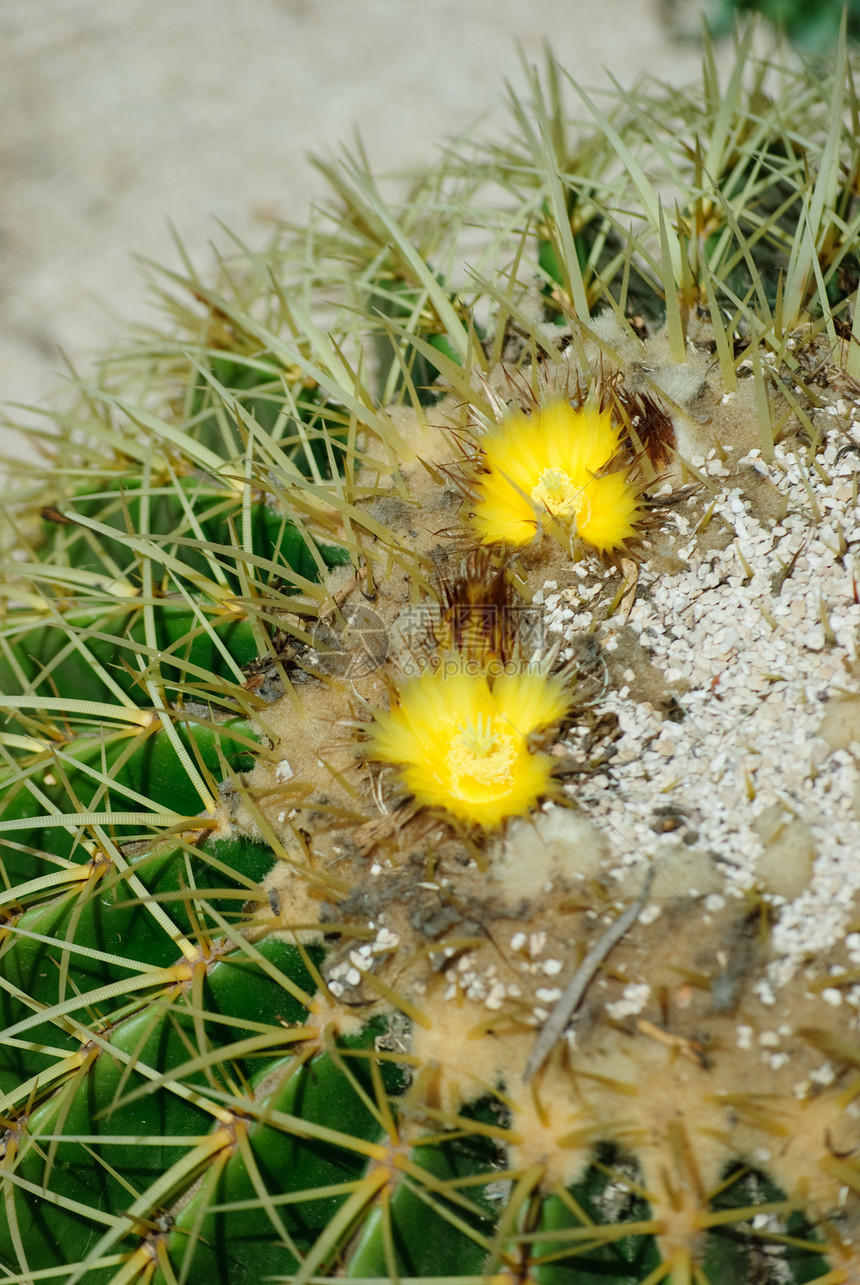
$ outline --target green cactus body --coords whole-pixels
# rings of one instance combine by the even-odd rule
[[[841,45],[832,79],[752,62],[746,35],[726,86],[707,53],[702,86],[689,93],[645,85],[573,120],[557,66],[514,109],[510,143],[453,148],[392,207],[359,165],[327,169],[334,205],[306,239],[285,232],[266,254],[237,259],[217,285],[166,275],[172,332],[108,360],[56,418],[50,467],[13,472],[0,623],[0,876],[0,1191],[0,1268],[6,1282],[202,1285],[331,1279],[507,1285],[732,1285],[858,1282],[858,980],[856,563],[858,146],[850,65]]]

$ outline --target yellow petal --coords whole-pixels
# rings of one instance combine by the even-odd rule
[[[546,406],[540,414],[546,431],[547,454],[551,459],[550,467],[561,467],[569,474],[576,485],[584,486],[589,478],[604,468],[617,453],[619,445],[619,433],[613,426],[608,412],[598,412],[592,409],[575,410],[566,403],[556,402]]]
[[[496,481],[478,489],[486,498],[480,499],[473,509],[472,521],[478,536],[483,543],[504,543],[513,547],[520,547],[528,544],[535,538],[538,522],[531,501],[504,484]]]
[[[583,514],[577,524],[577,533],[581,539],[603,552],[619,548],[636,534],[636,521],[640,513],[637,491],[621,471],[592,479],[586,490],[587,503]]]
[[[568,711],[572,703],[572,694],[566,681],[558,676],[550,677],[538,671],[526,671],[513,674],[501,674],[492,687],[492,701],[504,719],[524,737],[559,721]]]
[[[486,464],[491,471],[505,478],[513,487],[521,492],[528,493],[533,485],[533,477],[545,466],[546,446],[546,436],[541,414],[531,417],[515,415],[506,420],[499,428],[488,434],[482,439],[481,444]]]

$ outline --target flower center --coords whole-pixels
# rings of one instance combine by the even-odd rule
[[[446,758],[447,766],[454,777],[467,776],[485,785],[510,783],[513,776],[513,768],[517,753],[513,735],[494,728],[492,717],[478,715],[477,720],[462,725],[451,741]]]
[[[556,518],[568,524],[572,524],[580,519],[586,504],[586,494],[584,489],[576,485],[565,471],[558,467],[552,467],[543,470],[538,477],[538,481],[531,493],[531,499],[544,507]]]

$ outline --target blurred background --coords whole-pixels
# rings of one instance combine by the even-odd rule
[[[627,87],[645,73],[680,84],[695,78],[700,64],[701,5],[693,0],[389,0],[134,0],[3,0],[0,12],[0,401],[38,403],[63,375],[62,350],[81,368],[121,330],[120,318],[147,319],[147,302],[134,254],[179,266],[169,226],[173,225],[198,266],[205,267],[215,244],[227,245],[222,223],[253,245],[265,244],[271,219],[302,220],[323,186],[307,154],[333,155],[359,131],[375,170],[396,171],[432,160],[443,139],[472,125],[498,136],[505,128],[504,81],[523,87],[522,57],[539,63],[546,41],[566,68],[587,87],[607,86],[610,75]],[[726,28],[740,0],[712,0],[710,13]],[[813,14],[836,13],[828,0],[791,0]],[[719,50],[721,62],[731,61],[730,39]],[[785,8],[790,0],[757,0],[761,4]]]

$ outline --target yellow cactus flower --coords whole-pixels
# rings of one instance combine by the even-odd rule
[[[481,440],[485,472],[476,477],[472,523],[482,542],[521,546],[530,543],[541,526],[564,539],[577,537],[602,553],[618,550],[635,534],[640,510],[638,491],[628,468],[611,468],[619,455],[620,435],[608,413],[589,408],[575,409],[563,400],[547,404],[530,416],[515,413]]]
[[[379,712],[371,729],[368,757],[397,765],[403,782],[421,805],[444,809],[460,819],[493,830],[507,817],[527,814],[541,797],[552,791],[550,759],[531,750],[528,737],[563,718],[573,700],[565,678],[522,669],[490,679],[485,672],[471,672],[461,657],[448,657],[439,666],[403,683],[389,712]]]

